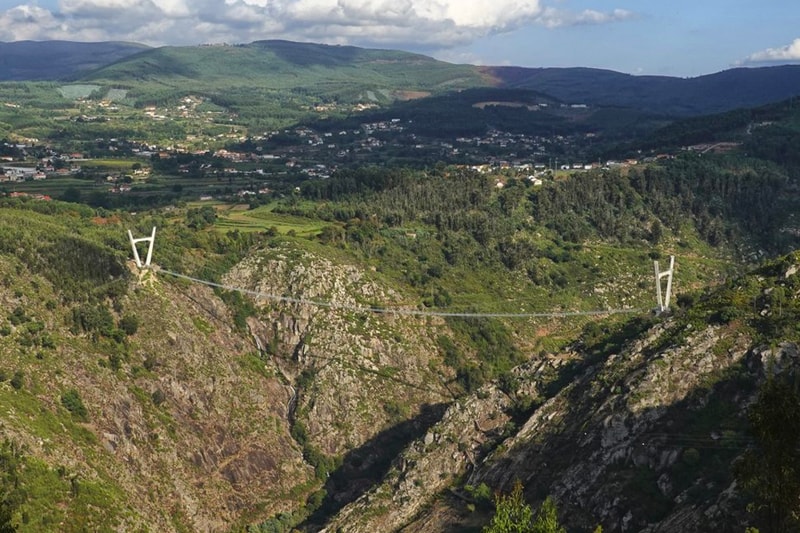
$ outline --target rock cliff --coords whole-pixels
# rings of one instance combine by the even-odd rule
[[[623,342],[575,343],[572,351],[515,369],[519,382],[509,396],[507,383],[486,384],[476,395],[454,402],[439,423],[401,453],[382,483],[342,510],[328,525],[326,531],[454,531],[486,523],[475,510],[474,487],[484,486],[491,492],[508,491],[517,478],[524,484],[527,500],[536,505],[549,495],[555,499],[569,527],[590,531],[601,524],[604,531],[727,531],[747,523],[748,515],[731,466],[753,442],[747,430],[746,412],[766,374],[800,367],[800,358],[793,328],[784,329],[783,338],[764,344],[769,316],[780,320],[775,304],[774,290],[796,299],[799,287],[796,265],[767,268],[767,275],[748,276],[710,293],[695,307],[670,316],[633,319]],[[514,411],[512,399],[523,393],[538,399],[523,418]]]

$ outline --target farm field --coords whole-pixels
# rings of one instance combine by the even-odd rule
[[[279,234],[291,234],[301,237],[309,237],[318,234],[327,224],[322,221],[272,212],[273,204],[250,210],[246,204],[234,204],[219,202],[192,202],[189,207],[199,207],[212,205],[217,210],[218,218],[214,227],[220,231],[264,232],[274,228]]]

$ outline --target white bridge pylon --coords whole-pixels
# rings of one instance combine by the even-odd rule
[[[153,227],[151,236],[140,238],[134,238],[130,230],[128,230],[128,234],[131,244],[135,261],[139,268],[149,268],[151,262],[156,231],[156,227]],[[149,242],[148,250],[144,264],[142,262],[136,245],[141,242]]]
[[[668,270],[661,272],[660,270],[658,261],[654,261],[657,301],[658,306],[656,310],[659,313],[667,312],[669,308],[675,260],[675,256],[670,256],[670,265]],[[666,293],[662,298],[662,279],[667,278]]]

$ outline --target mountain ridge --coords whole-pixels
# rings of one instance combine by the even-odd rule
[[[743,107],[753,107],[788,98],[800,92],[800,65],[784,65],[771,67],[733,68],[714,73],[688,78],[646,75],[636,76],[603,69],[575,68],[548,68],[486,67],[484,71],[501,79],[506,87],[535,88],[567,102],[612,105],[660,110],[666,114],[687,115],[708,114]]]
[[[65,41],[1,43],[6,69],[0,69],[0,80],[54,80],[66,78],[87,81],[103,80],[124,85],[148,79],[171,87],[189,78],[201,87],[237,80],[282,90],[311,90],[335,99],[353,100],[366,91],[430,91],[435,94],[468,88],[489,87],[536,90],[568,103],[627,107],[668,115],[687,116],[724,111],[740,107],[754,107],[800,94],[800,66],[792,65],[751,68],[740,67],[690,78],[646,75],[640,76],[586,67],[510,67],[461,65],[444,62],[424,55],[396,50],[363,48],[281,40],[263,40],[245,44],[228,45],[174,46],[151,48],[129,43],[74,43]],[[394,99],[378,96],[378,102],[389,103]],[[21,59],[26,53],[28,57],[27,66]]]
[[[355,531],[478,531],[489,519],[492,491],[505,492],[519,476],[531,505],[553,495],[569,528],[584,531],[601,523],[605,531],[720,530],[749,522],[748,494],[733,479],[737,457],[756,445],[745,415],[771,368],[800,368],[800,251],[751,267],[753,261],[798,247],[794,111],[790,100],[770,110],[751,110],[679,123],[662,138],[735,137],[749,153],[677,152],[652,160],[534,178],[527,169],[479,169],[441,163],[422,170],[382,166],[341,169],[318,181],[307,175],[269,194],[184,204],[177,195],[165,209],[117,211],[14,194],[0,202],[0,352],[0,412],[7,440],[0,446],[0,492],[18,483],[24,493],[8,515],[21,530],[289,531],[295,528]],[[239,82],[242,100],[281,95],[323,106],[342,98],[390,105],[400,87],[428,90],[432,107],[451,99],[470,109],[484,103],[490,114],[539,107],[566,113],[589,111],[534,90],[494,88],[484,73],[399,52],[281,43],[148,50],[93,73],[98,87],[63,102],[100,106],[109,87],[167,87],[165,101],[187,91],[227,93]],[[653,262],[675,254],[679,264],[673,313],[651,315]],[[126,230],[145,235],[158,226],[153,270],[139,271],[131,262]],[[156,179],[197,188],[199,177],[180,174],[177,164]],[[445,92],[477,78],[490,86]],[[23,465],[15,474],[8,450],[16,446]],[[264,71],[232,75],[256,60]],[[272,73],[272,93],[253,92]],[[137,112],[126,93],[118,106]],[[421,80],[431,64],[446,69]],[[246,212],[247,224],[226,224]]]
[[[143,44],[118,41],[95,42],[91,43],[59,40],[53,41],[28,41],[0,42],[0,81],[33,81],[58,80],[75,77],[82,72],[87,72],[150,48]]]

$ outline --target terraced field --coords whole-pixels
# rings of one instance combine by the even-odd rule
[[[272,212],[272,206],[264,206],[251,210],[245,204],[234,204],[201,202],[191,205],[202,206],[213,205],[218,211],[218,219],[214,227],[221,231],[228,231],[237,230],[247,232],[261,232],[268,231],[273,227],[279,234],[288,234],[292,233],[297,236],[304,237],[316,235],[325,227],[326,222]]]

